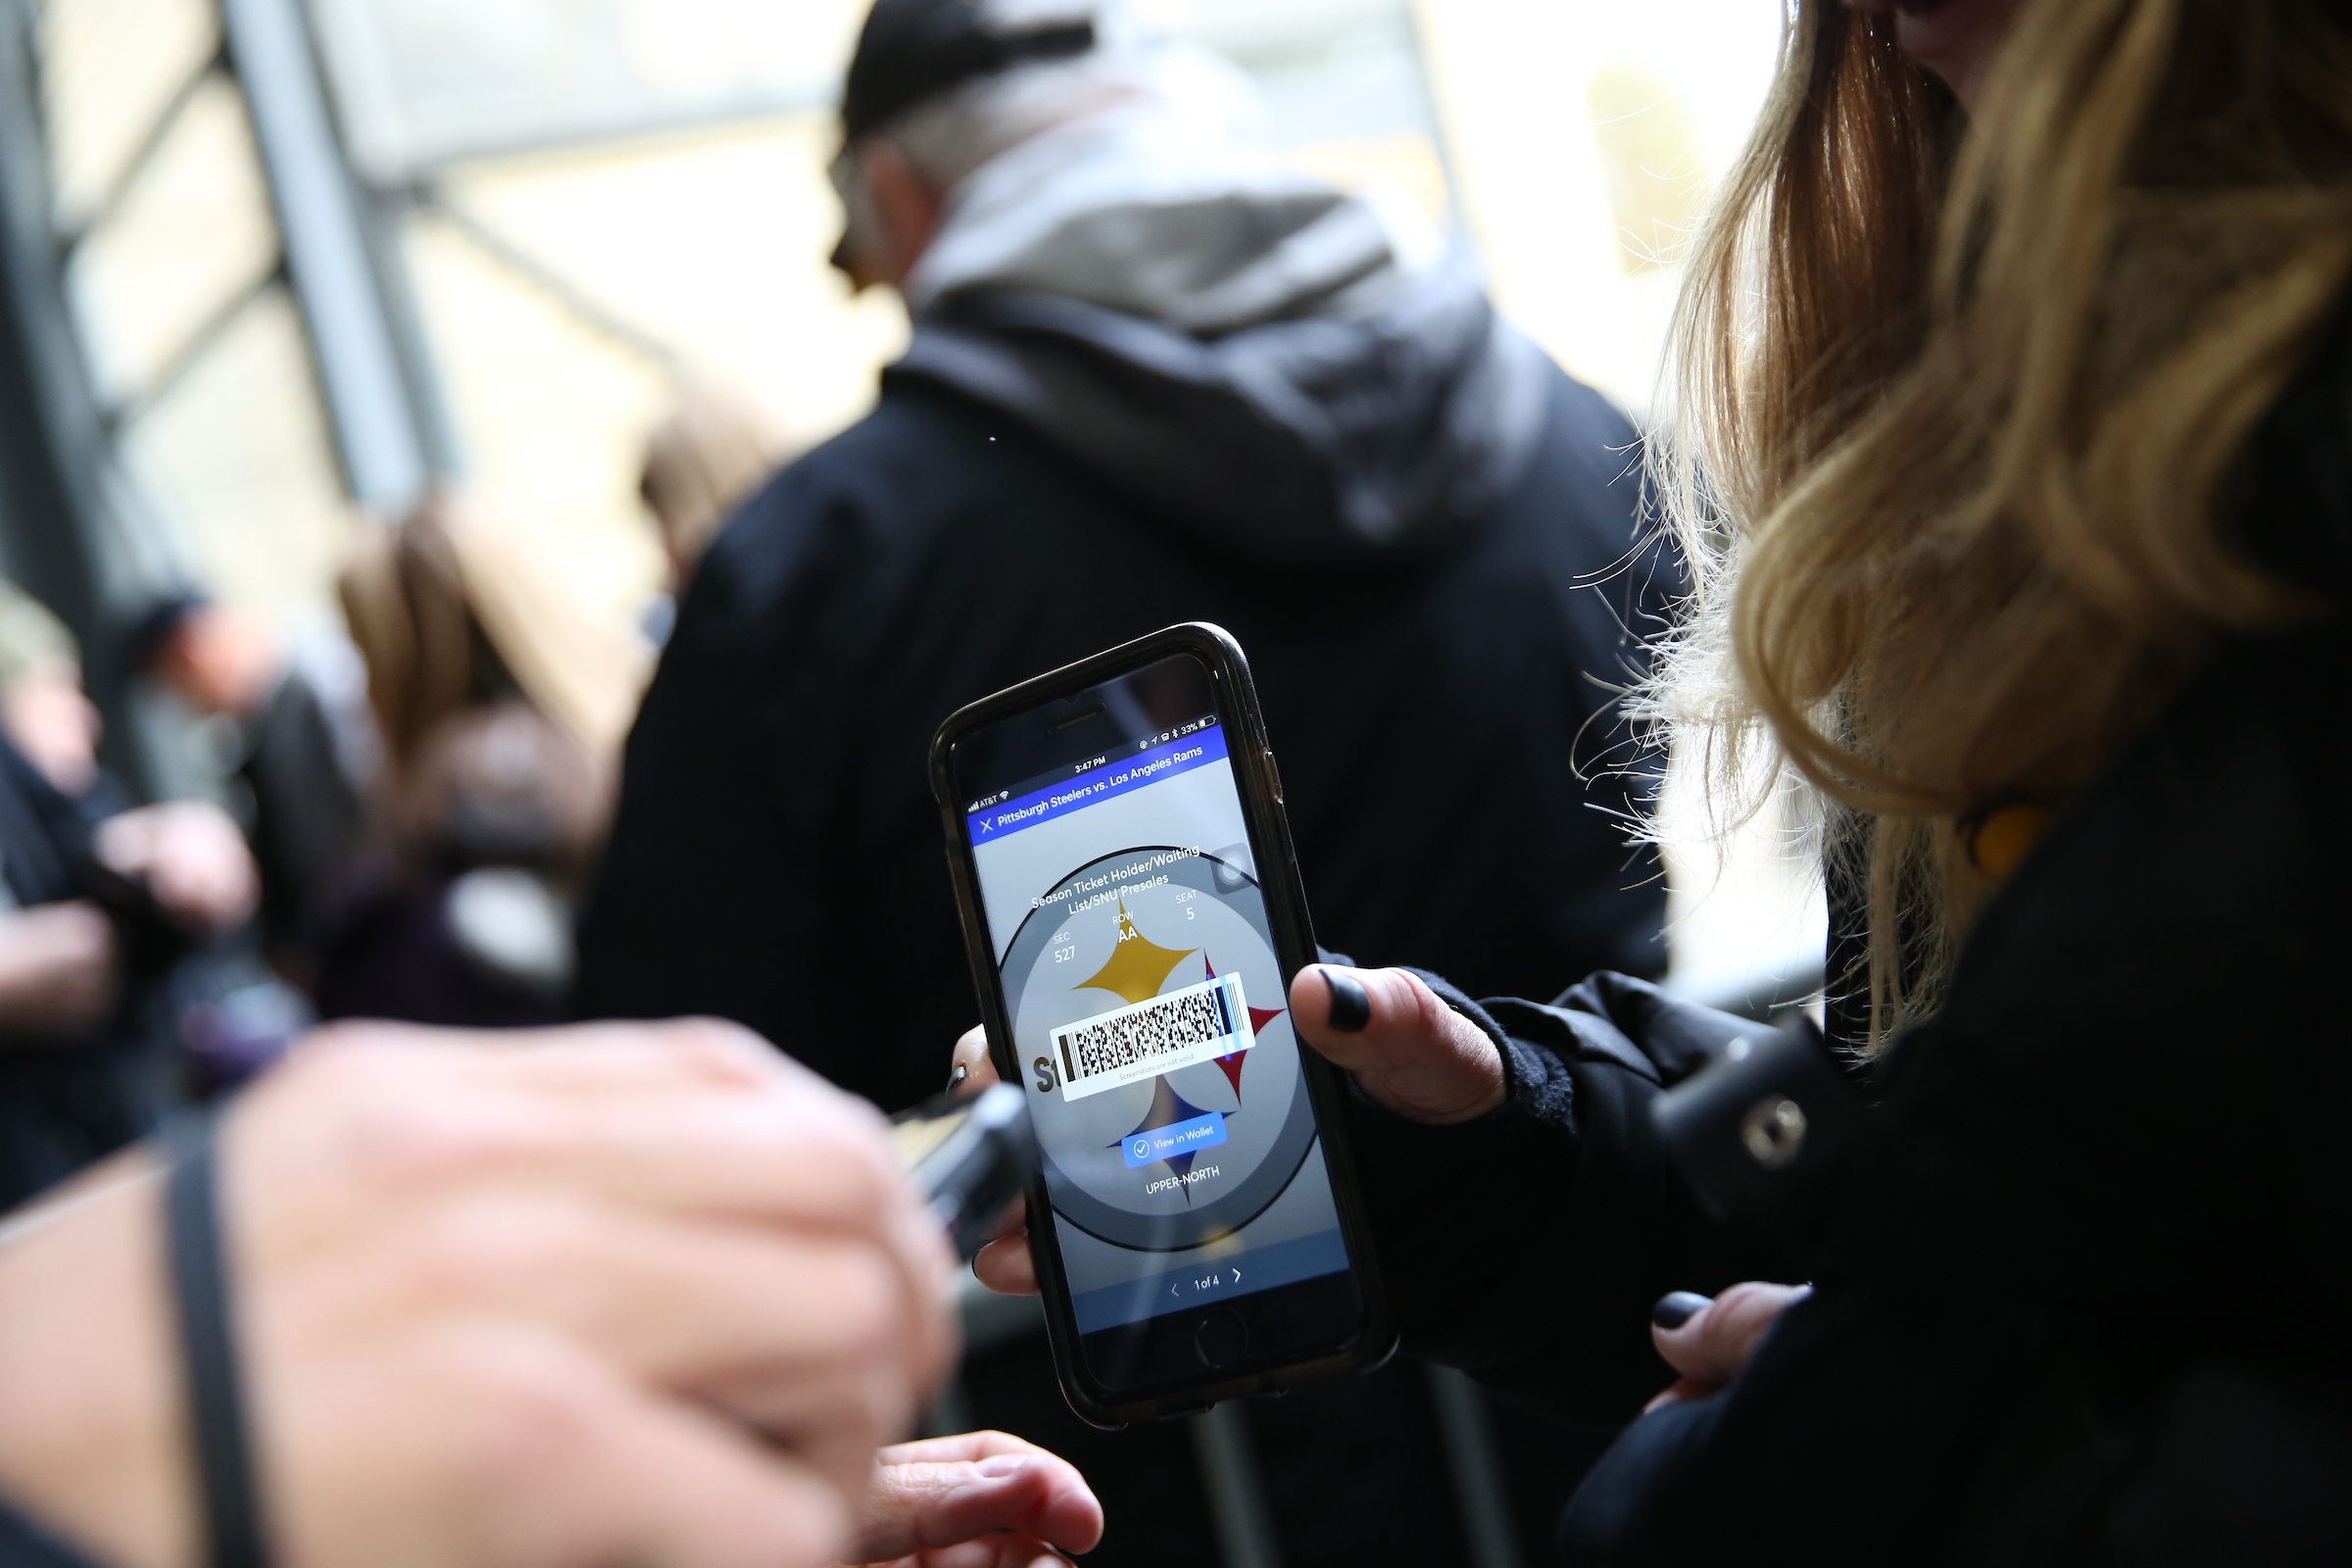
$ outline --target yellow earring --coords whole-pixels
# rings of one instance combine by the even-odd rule
[[[2038,803],[2023,802],[1966,815],[1955,824],[1970,861],[1986,877],[1996,883],[2005,882],[2026,858],[2056,814],[2053,808]]]

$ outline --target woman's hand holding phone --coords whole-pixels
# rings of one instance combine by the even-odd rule
[[[1407,1120],[1445,1126],[1476,1118],[1501,1104],[1505,1083],[1501,1055],[1492,1040],[1437,997],[1418,977],[1402,969],[1366,970],[1318,963],[1298,972],[1290,988],[1292,1018],[1302,1040],[1352,1075],[1370,1098]],[[1039,1288],[1025,1229],[1016,1228],[983,1250],[974,1260],[974,1274],[986,1288],[1004,1295],[1037,1295]],[[974,1094],[998,1081],[983,1030],[975,1028],[956,1041],[952,1069],[959,1093]]]
[[[995,1089],[999,1102],[1020,1102],[1039,1149],[1029,1179],[1034,1247],[992,1245],[975,1265],[1000,1290],[1043,1290],[1058,1378],[1076,1413],[1103,1428],[1187,1414],[1214,1401],[1379,1362],[1396,1344],[1363,1206],[1340,1073],[1300,1042],[1282,994],[1317,955],[1271,749],[1241,649],[1218,627],[1193,622],[1165,629],[969,705],[945,720],[932,745],[932,774],[970,958],[991,1035],[1019,1060],[1021,1086]],[[976,1037],[963,1049],[959,1082],[975,1090],[989,1081]]]
[[[1353,1075],[1368,1097],[1408,1120],[1434,1125],[1457,1123],[1488,1113],[1502,1101],[1504,1082],[1500,1054],[1488,1037],[1446,1004],[1410,972],[1396,969],[1369,971],[1318,964],[1298,974],[1289,996],[1300,1037]],[[1653,1330],[1661,1355],[1681,1376],[1650,1407],[1714,1393],[1738,1374],[1781,1311],[1808,1294],[1805,1288],[1752,1283],[1735,1286],[1713,1300],[1667,1298]],[[1002,1295],[1033,1295],[1039,1292],[1025,1231],[1015,1230],[980,1252],[973,1265],[981,1284]],[[973,1093],[997,1080],[982,1031],[975,1029],[956,1042],[954,1056],[960,1092]]]
[[[1289,992],[1296,1028],[1320,1054],[1352,1075],[1367,1097],[1405,1119],[1429,1125],[1449,1125],[1475,1119],[1501,1105],[1506,1088],[1501,1054],[1494,1043],[1406,969],[1364,970],[1320,963],[1295,976]]]

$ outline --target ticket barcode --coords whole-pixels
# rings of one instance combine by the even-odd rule
[[[1250,1049],[1255,1043],[1239,974],[1225,974],[1181,990],[1056,1028],[1052,1032],[1064,1101],[1072,1101]]]

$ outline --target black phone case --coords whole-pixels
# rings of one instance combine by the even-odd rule
[[[948,841],[948,862],[992,1056],[1003,1081],[1020,1083],[1022,1076],[981,906],[951,758],[956,741],[990,724],[1180,653],[1196,655],[1210,670],[1253,852],[1259,865],[1273,870],[1261,880],[1277,956],[1287,979],[1318,960],[1317,948],[1283,807],[1279,778],[1244,653],[1229,633],[1210,623],[1175,625],[1000,692],[952,713],[935,736],[931,758],[932,784]],[[1394,1353],[1396,1338],[1380,1282],[1350,1139],[1345,1075],[1302,1042],[1299,1053],[1349,1259],[1365,1306],[1355,1338],[1320,1357],[1233,1373],[1204,1372],[1200,1380],[1140,1398],[1119,1399],[1093,1385],[1084,1368],[1053,1225],[1033,1225],[1030,1232],[1057,1377],[1072,1410],[1092,1425],[1111,1430],[1135,1421],[1188,1415],[1234,1396],[1278,1391],[1311,1378],[1377,1365]],[[1033,1161],[1026,1192],[1031,1215],[1052,1213],[1041,1165]]]

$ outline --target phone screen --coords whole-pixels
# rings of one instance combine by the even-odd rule
[[[1114,1353],[1123,1329],[1307,1282],[1345,1277],[1349,1267],[1239,790],[1207,668],[1182,654],[975,736],[958,748],[957,781],[971,783],[962,819],[1053,1205],[1055,1233],[1082,1348],[1098,1376],[1168,1370],[1165,1357]],[[1211,1313],[1201,1318],[1200,1361],[1213,1360]]]

